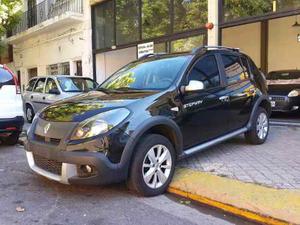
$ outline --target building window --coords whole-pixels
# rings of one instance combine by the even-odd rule
[[[280,11],[285,11],[292,10],[300,8],[300,1],[298,0],[291,0],[287,1],[279,0],[258,0],[254,1],[244,0],[223,0],[223,21],[226,22],[238,19],[250,17],[255,16],[260,16],[269,13],[274,13]]]
[[[196,47],[198,47],[204,45],[205,39],[205,37],[203,33],[202,35],[191,37],[175,40],[171,42],[171,51],[172,53],[177,52],[182,52],[189,51]]]
[[[95,35],[95,44],[97,49],[109,48],[113,46],[115,44],[114,35],[115,30],[114,25],[114,2],[112,1],[108,1],[96,6],[94,9],[94,14],[95,16],[94,21],[95,25],[94,29]]]
[[[166,35],[170,33],[170,1],[168,0],[143,0],[142,7],[142,37],[143,39],[147,39]]]
[[[129,0],[123,1],[117,0],[116,3],[116,39],[117,45],[120,45],[135,42],[139,40],[139,0]]]
[[[47,73],[50,75],[58,75],[59,73],[58,68],[58,64],[52,64],[54,65],[49,65],[47,68]]]
[[[204,25],[207,20],[207,4],[208,0],[108,0],[93,6],[93,30],[94,50],[107,50],[114,46],[131,45],[136,44],[141,41],[151,41],[154,37],[158,43],[165,41],[169,41],[175,39],[171,36],[179,32],[182,37],[200,34],[205,30]],[[195,32],[197,28],[200,32]],[[194,33],[189,34],[192,30]]]
[[[174,32],[181,32],[183,31],[195,29],[200,27],[207,22],[207,0],[174,0],[174,29],[173,27]]]
[[[54,64],[47,66],[47,73],[50,75],[70,75],[70,66],[69,62],[65,62],[65,63]]]

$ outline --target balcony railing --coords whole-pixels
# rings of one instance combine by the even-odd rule
[[[29,9],[22,14],[20,21],[15,27],[12,31],[9,36],[12,36],[24,31],[54,17],[59,16],[67,12],[79,13],[82,14],[83,12],[83,0],[46,0],[42,2]]]

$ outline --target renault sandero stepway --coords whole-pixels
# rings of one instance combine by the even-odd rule
[[[53,180],[67,184],[107,184],[116,182],[127,181],[130,188],[145,196],[153,196],[163,193],[173,177],[176,161],[192,155],[228,139],[241,134],[245,134],[246,140],[252,144],[262,144],[266,141],[269,130],[269,119],[271,108],[265,83],[261,73],[250,58],[236,49],[221,47],[199,47],[191,52],[176,54],[155,54],[147,55],[125,66],[110,77],[95,90],[57,103],[46,108],[36,115],[28,132],[28,141],[25,148],[29,165],[34,172]]]

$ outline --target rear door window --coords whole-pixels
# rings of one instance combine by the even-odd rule
[[[244,73],[244,69],[238,56],[226,54],[222,54],[222,59],[225,69],[225,73],[227,78],[228,84],[233,84],[237,83],[246,79],[248,79],[248,77],[246,73]]]
[[[37,79],[34,79],[30,80],[26,88],[26,91],[32,91]]]
[[[35,92],[42,93],[43,93],[45,82],[46,79],[44,78],[40,78],[36,83],[36,84],[33,91]]]
[[[6,70],[2,68],[0,68],[0,89],[2,86],[9,85],[15,85],[14,79],[12,75],[13,74],[11,74]]]

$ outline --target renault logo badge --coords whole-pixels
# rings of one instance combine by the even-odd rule
[[[47,134],[48,130],[49,131],[51,124],[49,122],[44,128],[44,134]]]

